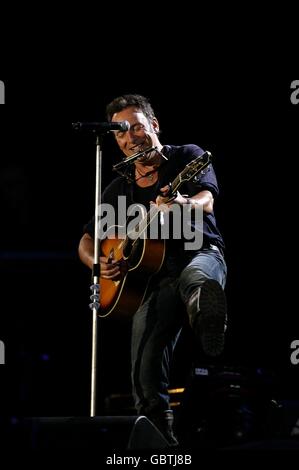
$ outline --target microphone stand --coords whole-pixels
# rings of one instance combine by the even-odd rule
[[[94,240],[94,259],[92,276],[93,280],[93,283],[90,288],[92,292],[91,298],[92,302],[89,306],[92,308],[92,346],[91,369],[91,391],[90,412],[90,416],[94,417],[96,413],[96,399],[97,385],[96,381],[97,375],[97,361],[98,339],[98,311],[100,307],[100,286],[99,282],[100,278],[99,247],[100,243],[99,238],[99,209],[101,206],[101,185],[102,163],[102,151],[101,147],[102,141],[102,136],[98,135],[96,137],[96,171],[95,194],[95,217]]]
[[[98,312],[100,308],[100,271],[99,254],[100,250],[99,229],[99,210],[101,206],[101,197],[102,151],[101,147],[104,134],[113,130],[120,130],[124,132],[129,130],[130,126],[129,121],[123,121],[119,122],[87,123],[80,122],[71,124],[74,130],[90,131],[96,135],[96,171],[95,194],[95,206],[94,249],[94,255],[92,276],[93,282],[90,288],[92,292],[90,298],[92,302],[89,306],[92,310],[92,346],[91,369],[91,389],[90,412],[90,416],[94,417],[96,413],[97,373],[97,361],[98,339]]]

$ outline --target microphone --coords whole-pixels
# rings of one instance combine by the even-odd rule
[[[87,131],[97,133],[105,133],[110,131],[114,131],[118,130],[124,132],[129,130],[130,128],[130,123],[127,121],[120,121],[118,122],[80,122],[72,123],[72,125],[73,129],[83,131]]]

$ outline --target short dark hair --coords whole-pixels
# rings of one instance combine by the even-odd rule
[[[108,121],[111,121],[113,114],[121,111],[128,107],[133,106],[141,110],[148,120],[150,121],[155,118],[155,114],[151,105],[148,99],[142,95],[134,94],[127,94],[118,97],[108,104],[106,108],[106,114]]]

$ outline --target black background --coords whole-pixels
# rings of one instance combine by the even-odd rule
[[[161,25],[158,36],[137,25],[129,33],[115,22],[115,16],[103,16],[115,34],[111,36],[102,34],[95,38],[77,28],[68,30],[65,19],[57,24],[61,41],[54,37],[55,29],[46,28],[50,35],[38,48],[39,34],[23,43],[21,35],[8,56],[0,78],[5,82],[6,104],[0,108],[1,196],[1,300],[0,339],[5,342],[6,363],[1,369],[2,409],[10,415],[35,415],[39,416],[88,415],[91,343],[91,314],[88,308],[90,276],[86,268],[78,261],[77,248],[83,226],[94,212],[94,192],[95,147],[93,139],[74,134],[70,124],[77,121],[105,120],[105,105],[121,93],[140,93],[149,97],[160,122],[162,143],[180,144],[195,143],[212,152],[221,192],[216,205],[216,215],[227,246],[226,255],[229,271],[227,289],[230,323],[224,364],[264,369],[277,378],[279,396],[289,398],[298,396],[298,367],[290,363],[290,342],[299,338],[296,299],[297,282],[289,267],[296,268],[297,246],[296,212],[294,206],[296,191],[296,158],[298,150],[298,106],[290,102],[290,83],[299,77],[293,69],[292,40],[278,48],[278,36],[264,37],[262,24],[258,22],[261,41],[252,42],[252,29],[247,29],[249,37],[240,36],[244,25],[242,17],[228,32],[227,43],[223,43],[220,36],[212,40],[213,29],[198,30],[192,25],[194,37],[181,30],[182,23],[168,27]],[[99,351],[99,414],[104,410],[104,398],[112,393],[127,393],[129,389],[129,326],[112,322],[100,322]],[[103,185],[110,180],[112,166],[121,156],[108,135],[103,143]],[[173,377],[173,384],[180,384],[184,374],[183,347],[181,343]],[[41,33],[44,24],[36,27]]]

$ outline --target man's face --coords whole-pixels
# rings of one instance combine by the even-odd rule
[[[117,113],[112,116],[112,122],[127,121],[130,123],[130,129],[124,132],[120,131],[114,131],[115,138],[119,147],[126,156],[128,157],[136,153],[159,144],[158,138],[155,132],[159,129],[157,119],[153,119],[150,123],[145,115],[137,108],[131,106]]]

